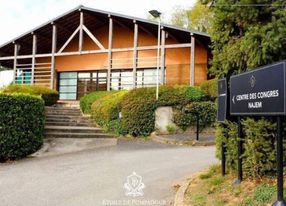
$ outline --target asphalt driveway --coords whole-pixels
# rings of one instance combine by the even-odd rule
[[[168,205],[173,198],[174,192],[173,185],[195,172],[199,171],[218,161],[215,158],[215,147],[184,147],[161,144],[150,141],[145,142],[141,141],[124,141],[120,140],[117,147],[104,148],[44,158],[27,159],[13,163],[0,164],[0,206],[82,206],[119,205]],[[134,172],[142,178],[142,182],[136,182],[126,185],[128,176]],[[126,190],[140,196],[134,197],[125,195]],[[138,189],[137,185],[143,186]]]

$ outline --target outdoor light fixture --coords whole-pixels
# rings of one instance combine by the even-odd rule
[[[157,75],[156,92],[156,100],[158,100],[159,94],[159,70],[160,64],[159,66],[160,60],[159,62],[160,54],[160,47],[161,31],[161,18],[160,20],[161,13],[159,11],[155,10],[150,10],[149,12],[153,17],[158,19],[158,40],[157,57]]]

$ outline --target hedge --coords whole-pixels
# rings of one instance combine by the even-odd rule
[[[217,95],[217,79],[213,79],[211,80],[205,81],[200,85],[200,89],[204,92],[205,96],[210,100],[212,100],[216,99]]]
[[[22,93],[34,95],[39,95],[44,101],[46,106],[50,106],[56,104],[59,98],[59,96],[58,92],[49,88],[41,86],[33,85],[27,85],[13,84],[15,85],[11,85],[3,89],[3,93],[9,94],[18,93]]]
[[[243,159],[243,171],[247,176],[252,177],[260,177],[266,175],[270,175],[274,174],[276,162],[275,155],[276,154],[275,139],[276,130],[275,121],[271,119],[261,118],[246,118],[241,122],[244,128],[245,134],[243,141],[244,152],[242,157]],[[237,169],[237,124],[234,122],[227,122],[224,128],[221,124],[217,124],[216,129],[216,137],[217,157],[221,158],[221,147],[222,141],[226,141],[226,155],[227,167],[230,169]],[[286,154],[284,152],[284,159],[286,158]],[[286,149],[286,146],[284,142],[284,149]]]
[[[113,120],[119,120],[119,114],[121,110],[122,105],[121,104],[123,99],[127,92],[127,91],[122,90],[117,92],[101,98],[94,102],[91,107],[91,113],[93,118],[99,125],[104,127],[108,129],[109,131],[113,131],[117,133],[121,133],[121,131],[120,122]]]
[[[43,137],[45,117],[44,112],[44,101],[40,97],[23,94],[0,94],[0,149],[0,161],[13,160],[22,158],[36,151],[40,148],[43,143]]]
[[[127,130],[128,134],[135,136],[141,136],[139,135],[146,136],[150,134],[150,133],[154,131],[155,119],[156,100],[155,96],[156,88],[141,88],[139,89],[135,89],[126,94],[124,99],[122,103],[122,123],[123,127]]]
[[[197,87],[181,86],[177,86],[173,87],[169,86],[161,86],[159,92],[159,99],[160,100],[156,101],[155,96],[156,92],[156,88],[143,88],[135,89],[126,94],[122,103],[122,124],[128,133],[134,136],[146,136],[154,131],[155,119],[155,111],[157,107],[162,106],[175,106],[179,105],[183,106],[191,102],[198,101],[202,100],[204,96],[203,92]]]
[[[174,109],[174,115],[173,119],[175,124],[183,130],[185,130],[190,126],[194,126],[196,125],[197,117],[198,113],[199,115],[199,124],[201,129],[203,129],[207,127],[208,126],[213,126],[216,121],[216,103],[209,101],[204,101],[202,102],[193,102],[183,107],[178,107]]]
[[[91,105],[97,100],[101,98],[116,92],[118,91],[95,91],[97,92],[93,92],[84,96],[80,99],[80,107],[82,112],[88,114],[92,113],[91,112]]]

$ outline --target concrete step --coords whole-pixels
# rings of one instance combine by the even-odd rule
[[[49,125],[45,126],[45,132],[63,133],[89,133],[94,134],[102,132],[102,129],[100,128],[93,127],[75,126],[47,126]]]
[[[46,126],[80,126],[91,127],[96,125],[90,122],[72,122],[74,121],[67,122],[63,122],[51,121],[47,121],[45,122]]]
[[[45,138],[113,138],[115,137],[111,134],[101,133],[94,133],[96,134],[88,133],[74,133],[67,132],[63,133],[51,132],[45,132]]]
[[[46,117],[48,119],[88,119],[86,120],[90,119],[88,117],[84,117],[80,115],[59,115],[51,114],[47,114]]]
[[[48,114],[76,114],[81,115],[82,114],[81,111],[68,111],[54,110],[45,110],[45,113]]]

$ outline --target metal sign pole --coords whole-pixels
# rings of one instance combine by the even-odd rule
[[[226,143],[222,138],[221,151],[221,170],[222,176],[225,176],[226,172]],[[223,123],[223,128],[226,129],[226,125],[224,124]],[[225,132],[226,138],[228,134],[226,133],[228,132]]]
[[[277,200],[274,204],[273,202],[273,206],[286,206],[286,204],[283,198],[283,131],[282,118],[283,117],[279,116],[277,118],[277,145],[276,143],[277,151],[276,157],[277,161]]]
[[[235,184],[240,184],[243,179],[242,162],[243,145],[243,134],[241,121],[241,117],[239,115],[238,118],[238,139],[237,143],[238,151],[238,163],[237,167],[238,171],[238,177],[236,181],[235,180]]]

